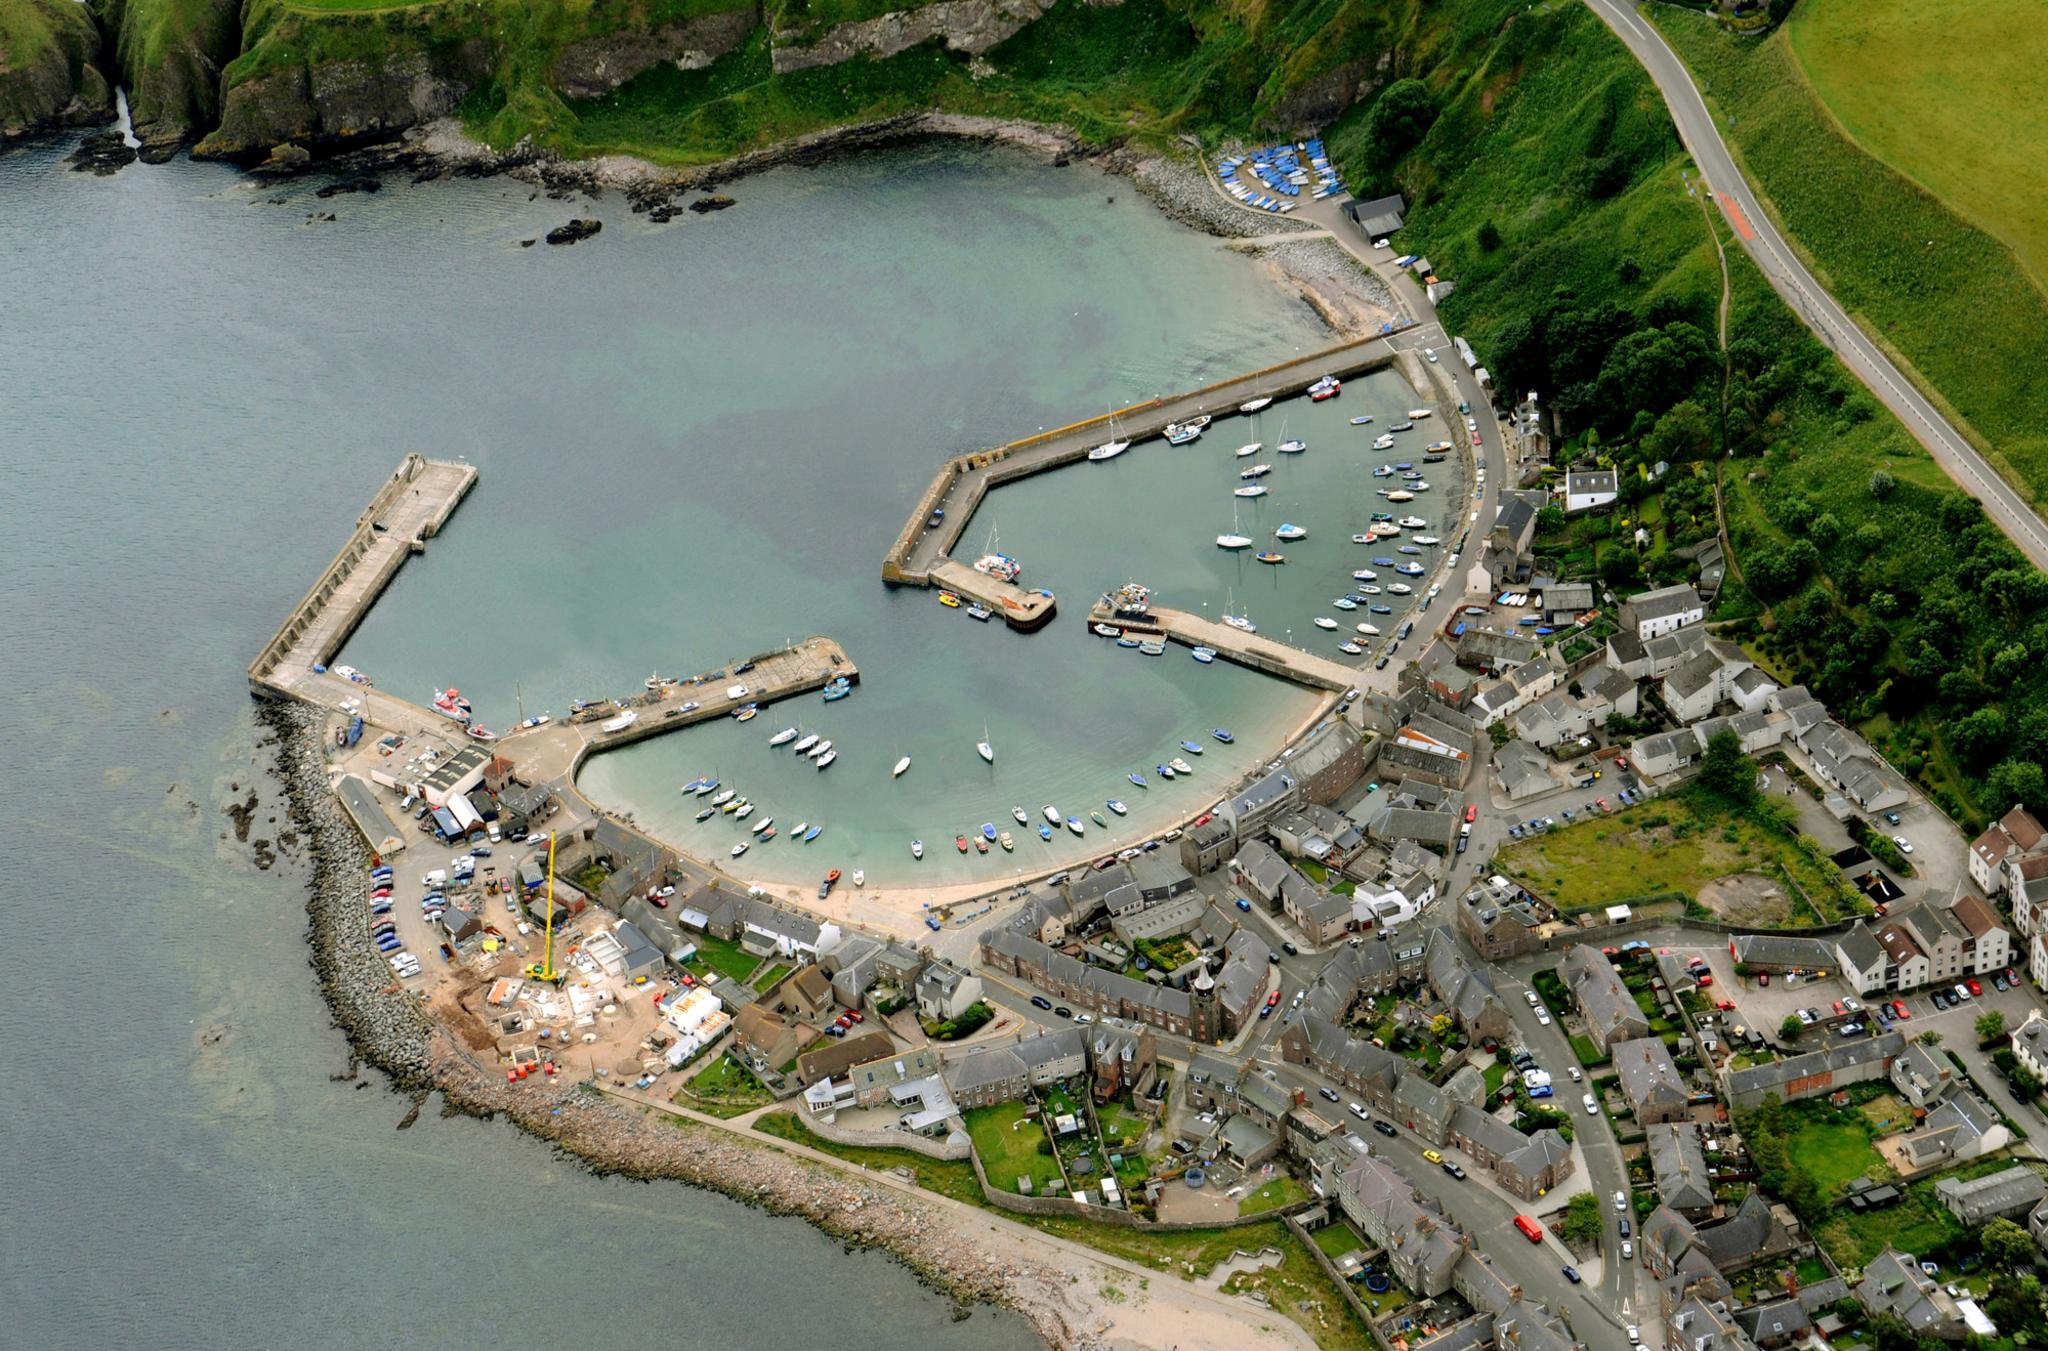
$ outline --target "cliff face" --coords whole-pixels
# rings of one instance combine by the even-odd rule
[[[323,145],[392,135],[453,112],[467,92],[492,72],[491,52],[483,39],[474,39],[440,47],[401,45],[365,56],[295,64],[227,85],[219,125],[194,152],[199,158],[258,159],[279,144]]]
[[[872,19],[838,24],[808,42],[798,42],[792,34],[776,33],[772,53],[773,70],[779,74],[845,62],[859,56],[878,58],[893,56],[927,41],[940,40],[950,50],[976,55],[989,51],[1047,12],[1054,0],[942,0],[920,7],[887,13]]]
[[[108,83],[95,64],[101,53],[101,37],[88,12],[70,0],[0,0],[0,149],[21,136],[68,127],[99,124],[114,118],[113,98]]]
[[[135,135],[144,142],[144,159],[162,159],[213,125],[218,117],[221,73],[241,49],[241,0],[99,0],[99,16],[111,39],[117,79],[127,89]]]

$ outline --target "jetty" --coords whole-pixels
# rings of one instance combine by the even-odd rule
[[[1260,672],[1326,691],[1344,691],[1357,686],[1361,673],[1357,667],[1183,611],[1153,606],[1141,615],[1121,612],[1101,601],[1092,609],[1089,622],[1113,625],[1132,637],[1157,636],[1191,647],[1212,648],[1218,656]]]
[[[942,586],[983,601],[1019,629],[1035,628],[1050,619],[1056,601],[1051,594],[989,578],[949,559],[986,493],[995,487],[1085,459],[1088,451],[1109,438],[1112,418],[1118,435],[1136,443],[1163,436],[1167,424],[1205,413],[1218,417],[1233,415],[1241,404],[1256,398],[1286,399],[1300,394],[1325,374],[1345,379],[1387,367],[1396,359],[1390,341],[1412,323],[1369,338],[1328,348],[1180,394],[1166,396],[991,448],[957,456],[944,464],[919,499],[883,561],[882,576],[887,583],[925,587]]]
[[[427,541],[436,535],[478,479],[475,465],[408,454],[356,520],[354,532],[248,669],[251,693],[264,698],[295,698],[357,628],[408,557],[424,551]]]

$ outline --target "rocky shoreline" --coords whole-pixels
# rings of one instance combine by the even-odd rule
[[[777,1215],[799,1217],[853,1246],[887,1251],[960,1306],[964,1318],[975,1304],[1001,1305],[1023,1314],[1050,1346],[1091,1345],[1066,1297],[1068,1274],[995,1249],[964,1232],[957,1216],[919,1198],[709,1127],[632,1111],[586,1085],[540,1086],[538,1079],[513,1087],[473,1059],[396,986],[361,920],[369,851],[332,796],[325,765],[324,714],[306,705],[265,704],[257,714],[277,738],[277,768],[294,826],[307,842],[310,961],[336,1024],[347,1038],[355,1061],[380,1070],[415,1106],[399,1126],[409,1126],[429,1093],[441,1094],[444,1114],[465,1113],[484,1120],[500,1117],[553,1144],[596,1174],[681,1182],[714,1191]]]

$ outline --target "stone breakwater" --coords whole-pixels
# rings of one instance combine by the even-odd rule
[[[1310,232],[1318,227],[1283,216],[1257,214],[1237,206],[1219,193],[1193,151],[1168,154],[1117,148],[1094,157],[1102,169],[1130,178],[1135,187],[1171,219],[1201,232],[1221,238],[1234,239],[1294,232]]]
[[[954,1209],[718,1129],[625,1108],[582,1084],[505,1083],[500,1073],[472,1058],[397,985],[362,922],[369,852],[332,795],[325,764],[324,714],[302,705],[266,704],[257,715],[277,734],[278,766],[293,823],[308,842],[310,959],[331,1012],[358,1059],[387,1074],[397,1089],[418,1099],[431,1089],[443,1094],[444,1112],[505,1119],[558,1147],[597,1174],[672,1180],[715,1191],[778,1215],[800,1217],[850,1244],[887,1250],[934,1287],[963,1303],[1003,1304],[1025,1315],[1050,1346],[1088,1346],[1086,1310],[1071,1303],[1069,1273],[1027,1259],[967,1230],[980,1226]]]

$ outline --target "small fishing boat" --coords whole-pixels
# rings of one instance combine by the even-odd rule
[[[937,599],[940,604],[949,608],[959,608],[962,602],[958,595],[950,591],[940,590]]]
[[[972,841],[975,851],[981,854],[987,854],[989,851],[989,842],[983,838],[975,837]]]
[[[1129,808],[1120,800],[1112,798],[1106,801],[1106,805],[1110,810],[1119,816],[1127,815]]]
[[[497,734],[479,724],[470,724],[465,729],[467,735],[474,740],[489,742],[497,739]],[[346,738],[346,731],[343,731],[342,736]]]
[[[1354,580],[1367,582],[1376,580],[1378,574],[1370,569],[1357,569],[1351,574]]]
[[[1227,729],[1216,728],[1211,730],[1213,738],[1222,744],[1230,744],[1234,742],[1234,736]]]
[[[1416,480],[1406,485],[1409,491],[1415,493],[1420,493],[1430,491],[1431,485],[1422,480]]]
[[[1191,655],[1199,664],[1212,664],[1218,655],[1215,649],[1204,646],[1197,646],[1191,650]]]
[[[1121,630],[1108,624],[1102,623],[1096,623],[1091,626],[1091,631],[1100,636],[1107,638],[1114,638],[1120,636]]]
[[[1251,485],[1234,490],[1234,495],[1240,498],[1254,498],[1266,495],[1270,491],[1266,486],[1258,484]]]
[[[1392,432],[1380,434],[1373,442],[1373,449],[1383,450],[1391,448],[1396,442]],[[1386,471],[1383,466],[1382,471],[1375,471],[1375,476],[1380,477],[1391,476],[1391,471]]]
[[[1388,501],[1403,502],[1412,501],[1414,497],[1413,492],[1405,490],[1396,490],[1386,494]]]
[[[771,826],[763,833],[759,837],[761,841],[765,842],[773,839],[778,835],[776,829]]]
[[[1404,544],[1398,548],[1397,552],[1404,555],[1419,555],[1423,552],[1421,548],[1412,544]]]
[[[1284,523],[1275,530],[1276,539],[1286,542],[1292,542],[1307,538],[1308,534],[1306,528],[1290,523]]]
[[[1065,823],[1070,832],[1077,836],[1082,836],[1085,832],[1085,827],[1078,817],[1070,816],[1066,818]]]
[[[852,683],[843,676],[832,680],[823,688],[822,697],[825,702],[830,702],[845,698],[852,692]]]
[[[770,816],[765,818],[762,822],[753,827],[753,834],[760,835],[764,832],[773,828],[775,818]]]
[[[1240,404],[1238,410],[1241,414],[1250,415],[1258,412],[1271,405],[1273,401],[1272,396],[1260,396]]]
[[[736,819],[744,819],[754,811],[754,803],[742,801],[732,813]]]
[[[1413,428],[1413,421],[1404,421],[1390,424],[1389,432],[1404,432]]]
[[[749,842],[743,841],[732,847],[729,853],[730,857],[737,858],[745,854],[749,848]]]
[[[1125,635],[1116,639],[1116,645],[1121,648],[1136,649],[1141,646],[1141,640],[1129,635]]]
[[[759,712],[758,706],[754,704],[748,704],[735,711],[734,715],[735,719],[741,722],[752,720]]]
[[[790,832],[791,838],[800,838],[809,828],[807,822],[800,822],[797,826],[793,827]]]
[[[1014,839],[1008,831],[1001,831],[998,836],[998,841],[1005,852],[1014,851]]]
[[[1027,816],[1021,806],[1013,805],[1012,810],[1013,818],[1021,825],[1028,825],[1029,821]]]
[[[1192,765],[1182,758],[1174,757],[1168,761],[1169,766],[1179,775],[1191,775],[1194,771]]]
[[[839,880],[841,875],[839,869],[831,869],[821,881],[818,894],[820,900],[827,899],[832,888]]]
[[[1407,414],[1410,419],[1423,419],[1433,416],[1433,410],[1428,408],[1411,408]]]
[[[803,842],[808,845],[821,835],[824,828],[822,824],[810,827],[803,832]]]
[[[1259,452],[1263,447],[1263,443],[1256,441],[1239,446],[1234,452],[1234,456],[1238,458],[1246,458]]]
[[[857,888],[864,887],[865,881],[865,877],[864,870],[856,870],[852,875],[853,884]]]
[[[1310,386],[1307,392],[1312,402],[1321,402],[1338,396],[1341,391],[1341,383],[1333,376],[1325,375]]]
[[[966,835],[956,835],[955,842],[958,853],[964,854],[968,852],[969,846]]]
[[[1325,616],[1317,616],[1311,621],[1320,629],[1335,631],[1339,626],[1335,620]]]
[[[1371,612],[1376,614],[1387,615],[1392,613],[1392,607],[1382,604],[1375,604],[1370,607]]]
[[[799,728],[791,727],[783,730],[771,737],[768,744],[772,747],[779,747],[797,739],[800,734]]]
[[[1293,438],[1281,441],[1277,448],[1280,454],[1298,454],[1304,452],[1307,448],[1307,441],[1297,438]]]
[[[1379,585],[1370,583],[1361,583],[1358,588],[1358,595],[1369,596],[1382,594],[1382,589]]]
[[[911,767],[911,756],[905,755],[898,760],[892,770],[892,777],[899,777]]]
[[[834,743],[829,740],[818,742],[807,754],[814,758],[821,758],[830,752]]]
[[[1391,477],[1394,472],[1391,466],[1384,464],[1372,471],[1372,477]],[[1381,439],[1390,441],[1390,438],[1381,437]]]
[[[1049,825],[1042,824],[1037,828],[1037,832],[1042,841],[1051,841],[1053,834],[1053,828]]]
[[[1428,522],[1422,518],[1410,514],[1400,518],[1399,525],[1405,529],[1418,530],[1426,528]]]
[[[1201,744],[1187,740],[1183,740],[1179,743],[1181,748],[1195,755],[1201,755],[1205,753],[1205,749]]]
[[[1356,426],[1361,426],[1369,424],[1374,420],[1373,416],[1368,414],[1350,418],[1350,424]]]
[[[1098,827],[1106,829],[1108,825],[1107,820],[1100,811],[1090,811],[1090,817]]]
[[[1140,642],[1139,649],[1142,655],[1153,656],[1163,655],[1166,646],[1160,641],[1152,640]]]
[[[1395,565],[1396,560],[1391,557],[1376,557],[1372,560],[1377,566],[1387,567],[1391,567]]]
[[[1346,611],[1356,610],[1357,602],[1348,595],[1333,599],[1332,603],[1333,607]]]
[[[997,830],[992,822],[983,822],[980,828],[981,836],[986,840],[992,842],[997,838]]]
[[[725,789],[711,798],[711,806],[716,807],[722,807],[736,796],[735,790]]]
[[[1369,623],[1360,623],[1355,626],[1356,631],[1362,635],[1372,637],[1379,636],[1381,632],[1376,625]]]
[[[1170,445],[1178,446],[1191,443],[1202,434],[1203,428],[1181,423],[1169,423],[1166,429],[1166,438]]]
[[[821,771],[825,769],[837,759],[837,751],[828,751],[816,758],[816,768]]]
[[[1277,551],[1262,551],[1255,555],[1256,560],[1262,564],[1277,565],[1285,562],[1285,556]]]
[[[994,613],[978,601],[968,607],[966,611],[969,618],[978,622],[987,623],[992,619]]]
[[[1249,467],[1239,472],[1240,480],[1252,480],[1271,473],[1273,466],[1269,463],[1261,463]]]
[[[715,808],[707,807],[698,812],[695,817],[696,821],[701,823],[717,813]]]
[[[1347,655],[1359,655],[1363,654],[1363,648],[1353,641],[1347,640],[1339,645],[1339,650]]]
[[[1042,812],[1047,822],[1054,825],[1059,824],[1062,818],[1060,812],[1053,806],[1048,804],[1042,806]]]
[[[1149,788],[1148,782],[1139,774],[1134,772],[1126,775],[1128,780],[1135,785],[1141,788]]]
[[[1426,570],[1419,564],[1412,561],[1404,561],[1395,569],[1399,573],[1406,576],[1423,576]]]
[[[816,734],[806,734],[791,747],[795,753],[799,755],[807,754],[818,744],[820,737]]]
[[[1165,764],[1155,766],[1155,770],[1158,775],[1164,779],[1171,780],[1175,778],[1175,772]]]
[[[924,855],[925,849],[923,842],[920,840],[912,840],[910,847],[910,851],[915,859],[921,860]]]
[[[1387,593],[1395,595],[1408,595],[1413,594],[1413,588],[1403,583],[1393,583],[1388,586]]]
[[[1420,545],[1429,546],[1435,546],[1441,543],[1440,538],[1432,535],[1422,534],[1414,537],[1416,543]]]

